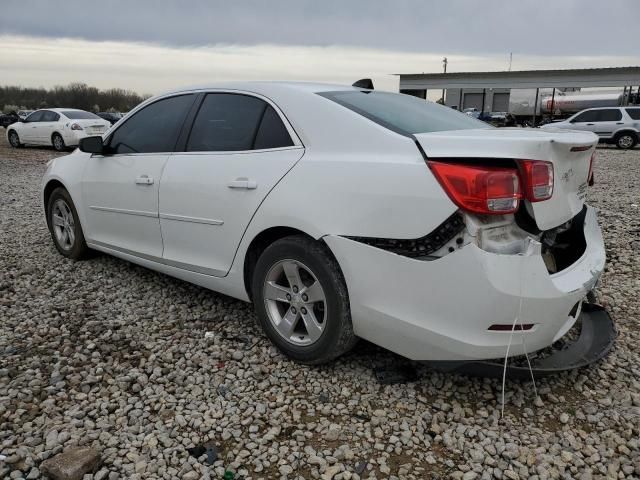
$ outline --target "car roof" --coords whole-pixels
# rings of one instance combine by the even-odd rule
[[[195,85],[171,90],[163,93],[162,95],[168,95],[176,93],[214,89],[222,89],[246,91],[266,95],[275,92],[283,92],[284,90],[313,93],[342,90],[362,90],[362,88],[358,88],[348,85],[326,83],[306,82],[280,81],[241,81],[236,82],[225,82]]]

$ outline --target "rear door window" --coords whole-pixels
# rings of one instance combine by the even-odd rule
[[[267,107],[267,103],[260,99],[249,95],[226,93],[211,93],[206,96],[197,114],[187,144],[187,151],[245,151],[253,149],[258,131]]]
[[[622,112],[618,109],[604,109],[600,110],[594,110],[597,114],[596,122],[618,121],[622,119]]]
[[[268,105],[264,114],[254,142],[253,149],[260,149],[279,148],[293,146],[292,140],[286,128],[281,119],[272,106]]]
[[[640,120],[640,108],[627,108],[626,111],[629,116],[634,120]]]

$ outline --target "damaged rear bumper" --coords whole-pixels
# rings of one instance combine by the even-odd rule
[[[564,335],[577,320],[576,308],[593,288],[604,268],[605,256],[602,234],[596,220],[595,210],[588,206],[583,225],[586,248],[580,258],[570,266],[555,274],[549,274],[542,257],[540,244],[532,239],[523,254],[501,254],[488,252],[471,243],[435,261],[415,260],[342,237],[329,235],[324,238],[340,264],[348,285],[353,326],[356,335],[413,360],[465,361],[504,358],[511,332],[489,330],[493,324],[512,324],[517,317],[520,324],[534,324],[530,330],[514,332],[509,355],[515,356],[533,352],[549,346]]]
[[[585,303],[582,307],[582,312],[578,319],[581,325],[581,333],[577,340],[563,349],[555,351],[548,356],[542,357],[530,356],[531,369],[526,365],[507,364],[506,374],[508,378],[523,379],[529,379],[531,374],[538,378],[585,367],[602,359],[608,354],[614,344],[617,333],[612,319],[603,307],[595,304]],[[504,368],[504,359],[491,361],[443,362],[428,362],[431,367],[441,371],[459,373],[474,376],[502,378]]]

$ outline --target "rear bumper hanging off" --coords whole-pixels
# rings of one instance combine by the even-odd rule
[[[617,334],[613,321],[605,309],[600,305],[589,303],[584,303],[578,320],[581,324],[581,332],[579,338],[565,349],[557,351],[543,358],[535,358],[535,354],[531,355],[531,369],[536,378],[547,376],[587,366],[604,358],[612,348]],[[437,361],[425,362],[431,367],[441,371],[452,372],[474,376],[489,377],[503,377],[504,359],[481,361]],[[513,364],[513,358],[509,358],[506,373],[509,378],[518,379],[529,379],[531,374],[527,364],[522,366]]]

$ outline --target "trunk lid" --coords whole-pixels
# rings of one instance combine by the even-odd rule
[[[563,130],[544,130],[528,128],[489,128],[483,129],[462,130],[421,133],[414,135],[429,159],[477,159],[481,158],[525,160],[542,160],[552,162],[554,167],[554,187],[553,196],[548,200],[532,203],[524,200],[526,207],[540,230],[549,230],[566,222],[582,211],[585,200],[591,156],[598,141],[597,137],[594,133]]]
[[[100,118],[94,119],[77,119],[69,121],[69,125],[76,124],[80,125],[85,131],[89,135],[101,135],[107,131],[110,128],[111,124],[107,121]]]

